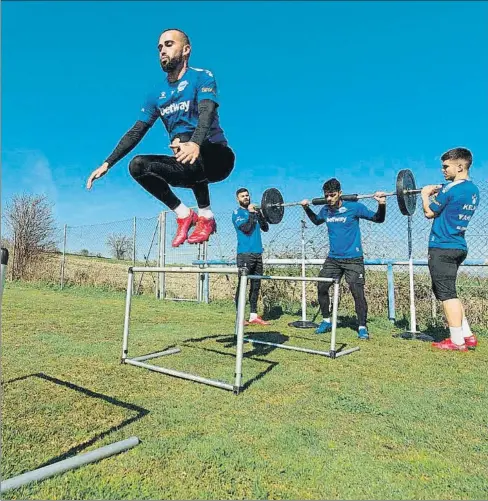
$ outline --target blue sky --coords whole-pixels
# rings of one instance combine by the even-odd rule
[[[211,69],[219,85],[221,123],[237,158],[235,171],[227,180],[211,187],[213,210],[221,212],[235,207],[234,191],[246,185],[256,201],[267,187],[277,186],[289,202],[319,195],[322,182],[333,175],[341,179],[344,192],[367,192],[393,188],[397,170],[407,167],[414,171],[418,185],[440,182],[439,155],[450,147],[465,146],[474,151],[473,179],[487,179],[488,156],[488,67],[486,63],[488,4],[484,2],[129,2],[2,2],[2,207],[15,192],[46,193],[54,204],[54,214],[59,224],[80,225],[156,215],[164,207],[131,179],[127,168],[130,158],[137,153],[169,153],[167,134],[159,121],[138,146],[88,192],[84,186],[91,171],[98,167],[136,120],[146,92],[161,75],[156,46],[161,30],[176,26],[189,34],[193,47],[191,65]],[[195,204],[190,190],[175,190],[187,205]]]

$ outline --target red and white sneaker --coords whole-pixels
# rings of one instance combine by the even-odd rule
[[[190,215],[185,218],[177,218],[176,220],[178,225],[176,234],[172,242],[172,247],[177,247],[184,243],[187,238],[188,233],[189,229],[197,223],[198,217],[194,211],[190,209]]]
[[[214,218],[209,219],[202,216],[199,216],[197,220],[195,229],[192,233],[188,238],[188,243],[193,244],[203,243],[209,239],[210,235],[216,232],[216,222]]]
[[[457,351],[468,351],[466,344],[460,346],[452,342],[451,338],[447,338],[440,342],[436,342],[432,343],[432,346],[439,349]]]
[[[478,345],[478,341],[475,335],[471,335],[473,336],[466,337],[464,338],[465,344],[468,348],[473,348],[477,346]]]
[[[258,315],[258,317],[252,320],[249,320],[249,324],[260,325],[270,325],[270,322],[265,321],[260,317]]]

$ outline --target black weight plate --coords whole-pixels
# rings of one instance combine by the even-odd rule
[[[415,190],[416,188],[415,180],[412,172],[408,169],[403,169],[397,174],[396,191],[398,204],[400,211],[403,215],[410,216],[414,214],[416,209],[417,196],[418,194],[414,193],[410,194],[404,192],[407,190]]]
[[[271,188],[264,191],[261,201],[261,210],[263,214],[266,221],[271,224],[276,224],[280,223],[283,218],[284,212],[284,207],[280,204],[283,204],[283,198],[279,190],[275,188]]]

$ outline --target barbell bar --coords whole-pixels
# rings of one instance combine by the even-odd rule
[[[408,169],[399,170],[396,181],[396,191],[385,193],[385,196],[396,196],[400,212],[404,215],[410,216],[414,214],[416,207],[417,196],[422,190],[416,188],[415,180],[412,172]],[[281,193],[277,188],[268,188],[263,194],[260,206],[256,206],[262,213],[266,221],[271,224],[277,224],[281,222],[284,214],[284,208],[294,206],[301,205],[301,202],[295,202],[285,203]],[[352,194],[348,195],[342,195],[341,199],[345,201],[355,201],[367,198],[374,198],[374,194]],[[325,205],[327,202],[325,198],[321,197],[311,199],[311,205]]]

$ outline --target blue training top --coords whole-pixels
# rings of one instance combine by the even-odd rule
[[[156,85],[146,98],[138,119],[152,126],[159,116],[163,122],[172,141],[177,134],[186,133],[193,133],[198,123],[198,103],[207,98],[218,104],[216,81],[212,73],[208,70],[189,67],[182,77],[174,82],[170,82],[166,79]],[[219,117],[217,111],[207,137],[210,142],[228,144],[223,131],[219,123]]]
[[[429,207],[436,215],[432,225],[429,240],[428,248],[438,248],[467,250],[465,235],[469,222],[479,204],[479,189],[470,179],[455,181],[442,185],[442,188],[430,204]]]
[[[363,203],[355,202],[343,201],[341,207],[335,208],[324,205],[317,216],[321,220],[326,222],[329,236],[329,257],[337,259],[347,259],[361,257],[363,256],[359,219],[372,220],[376,213],[367,208]]]
[[[232,221],[236,230],[237,236],[237,254],[246,253],[263,253],[263,249],[261,235],[261,229],[256,216],[256,224],[251,234],[247,235],[238,227],[245,223],[249,220],[249,210],[239,207],[233,211],[232,217]]]

